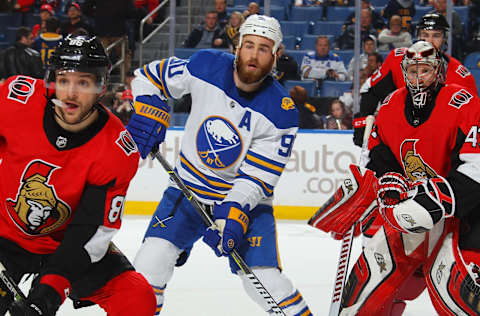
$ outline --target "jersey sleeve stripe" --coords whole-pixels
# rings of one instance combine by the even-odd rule
[[[233,185],[222,180],[217,178],[212,177],[205,175],[197,169],[186,159],[182,153],[180,153],[180,160],[182,168],[193,176],[199,181],[215,190],[230,190]]]
[[[264,156],[249,150],[247,153],[247,154],[264,161],[269,164],[279,167],[279,171],[283,170],[285,164],[279,162],[268,158]],[[274,169],[273,167],[272,169]]]
[[[285,309],[289,307],[299,303],[302,299],[302,297],[298,290],[296,292],[279,303],[279,307],[280,307],[283,309]]]
[[[152,83],[161,91],[164,96],[167,96],[164,86],[164,84],[159,80],[157,78],[150,70],[149,67],[150,64],[145,64],[141,72],[144,76],[146,76],[148,80]]]
[[[270,185],[266,183],[258,178],[251,176],[239,170],[237,175],[236,178],[239,178],[248,180],[254,183],[261,188],[265,196],[269,197],[273,195],[273,186]]]
[[[247,155],[245,159],[245,162],[250,165],[262,170],[273,174],[277,176],[280,176],[281,174],[281,170],[280,172],[276,170],[268,168],[267,166],[263,165],[261,161],[255,158],[250,156],[252,159],[249,158],[249,155]]]
[[[161,82],[163,82],[164,91],[163,91],[168,98],[172,98],[172,97],[165,82],[165,74],[167,67],[164,65],[168,64],[168,63],[170,59],[164,59],[158,64],[157,65],[157,73],[159,74]]]

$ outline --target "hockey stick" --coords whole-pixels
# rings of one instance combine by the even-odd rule
[[[355,228],[358,223],[354,223],[342,240],[340,254],[338,262],[336,275],[331,303],[330,307],[329,316],[338,316],[340,311],[342,294],[345,286],[349,263]],[[360,165],[362,165],[366,155],[365,153],[368,147],[368,139],[374,123],[374,115],[370,115],[366,117],[366,124],[363,138],[363,142],[360,157]]]
[[[175,172],[170,165],[160,153],[157,152],[152,154],[160,163],[180,189],[184,195],[190,202],[202,219],[207,227],[216,227],[214,222],[203,206],[193,194],[190,189],[188,189],[181,179]],[[230,254],[230,255],[242,272],[244,273],[248,280],[258,293],[263,298],[270,308],[270,309],[274,314],[287,316],[285,314],[270,294],[243,259],[235,248]]]
[[[15,300],[26,300],[26,298],[24,294],[20,288],[18,286],[6,273],[6,269],[2,263],[0,261],[0,279],[1,281],[14,297]]]

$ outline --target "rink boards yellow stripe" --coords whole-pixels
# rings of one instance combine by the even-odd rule
[[[274,206],[274,212],[275,218],[280,219],[303,220],[309,220],[318,209],[318,207],[300,206]],[[156,208],[159,202],[135,201],[125,201],[125,207],[124,214],[129,215],[152,215]]]

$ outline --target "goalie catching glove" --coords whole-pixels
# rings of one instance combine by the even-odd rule
[[[373,171],[353,164],[349,165],[350,175],[344,181],[334,194],[316,213],[309,221],[308,224],[323,231],[332,233],[336,239],[341,239],[349,231],[353,224],[359,222],[363,222],[366,218],[368,222],[369,215],[376,210],[376,193],[375,188],[377,181]],[[361,232],[359,228],[354,234],[357,235]]]
[[[214,204],[213,210],[214,220],[216,227],[208,227],[204,234],[203,240],[207,244],[214,250],[217,256],[228,255],[233,249],[238,248],[248,228],[249,222],[249,215],[248,217],[249,207],[248,203],[243,209],[239,203],[229,201],[218,204]]]
[[[170,108],[165,101],[161,100],[157,95],[150,96],[146,95],[142,95],[135,98],[134,107],[135,112],[130,119],[126,128],[130,133],[136,144],[143,159],[145,159],[152,150],[157,149],[158,145],[164,141],[166,130],[169,126],[170,116],[169,114]]]
[[[385,220],[394,228],[399,231],[405,233],[421,233],[432,229],[434,225],[442,219],[453,216],[455,208],[455,201],[453,191],[449,183],[442,177],[438,176],[434,178],[411,182],[400,174],[396,173],[387,173],[378,179],[377,198],[380,211]]]

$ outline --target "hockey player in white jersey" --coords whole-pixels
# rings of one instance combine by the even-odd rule
[[[270,76],[276,60],[276,52],[282,40],[280,25],[275,18],[253,14],[241,25],[239,44],[235,56],[215,50],[200,50],[187,61],[173,57],[151,63],[136,71],[132,86],[135,102],[135,113],[127,126],[144,158],[163,141],[169,120],[166,98],[178,98],[190,92],[192,99],[191,111],[186,124],[180,154],[176,162],[176,171],[186,185],[211,211],[219,230],[208,229],[179,189],[172,184],[166,191],[148,227],[143,243],[133,263],[153,286],[157,299],[157,315],[162,310],[165,287],[173,275],[174,267],[185,264],[194,242],[202,237],[218,256],[227,255],[234,249],[238,251],[286,315],[312,315],[299,291],[282,272],[277,248],[276,231],[272,205],[273,190],[289,158],[298,127],[298,113],[292,100],[282,86]],[[267,312],[273,313],[231,260],[231,270],[240,276],[247,294]],[[170,217],[162,226],[156,223]]]

